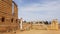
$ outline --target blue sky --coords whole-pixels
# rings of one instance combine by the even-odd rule
[[[57,19],[60,20],[60,0],[14,0],[18,6],[18,15],[20,19],[22,17],[24,20],[29,21],[44,20],[48,20],[48,21],[53,19]]]

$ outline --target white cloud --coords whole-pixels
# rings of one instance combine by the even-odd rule
[[[35,4],[30,4],[28,7],[28,5],[23,7],[22,6],[20,10],[23,11],[52,11],[59,10],[60,8],[60,3],[55,1],[54,2],[50,2],[43,4],[37,4],[33,3]]]
[[[43,4],[40,4],[40,3],[32,3],[32,4],[28,4],[29,5],[23,6],[23,7],[19,7],[19,11],[23,12],[24,13],[24,15],[22,16],[24,19],[26,19],[26,20],[31,20],[32,19],[32,20],[36,20],[36,19],[43,19],[44,20],[44,19],[52,19],[52,18],[55,19],[55,18],[59,18],[60,17],[59,14],[60,14],[60,2],[59,2],[60,0],[59,1],[45,2]],[[44,15],[41,15],[39,14],[38,16],[37,14],[29,14],[29,13],[27,13],[27,12],[38,12],[39,11],[47,12],[47,14]],[[25,14],[24,12],[26,12]],[[27,13],[27,14],[26,13]],[[25,18],[24,17],[25,17]]]

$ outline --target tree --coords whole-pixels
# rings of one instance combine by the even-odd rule
[[[46,21],[43,23],[47,25],[48,23],[48,21]]]

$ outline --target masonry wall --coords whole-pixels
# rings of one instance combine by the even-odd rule
[[[60,25],[58,25],[58,20],[55,19],[51,21],[51,24],[47,24],[47,25],[42,23],[42,24],[37,23],[37,24],[32,24],[29,26],[29,25],[27,26],[27,24],[23,24],[23,29],[24,27],[29,27],[33,29],[36,29],[36,30],[59,30],[60,29]],[[30,26],[31,26],[31,27]],[[29,28],[28,28],[29,29]]]
[[[32,28],[32,24],[24,23],[23,24],[23,30],[30,30]]]
[[[14,2],[14,13],[16,14],[12,15],[12,2],[13,4],[12,0],[0,0],[0,31],[6,31],[15,30],[19,28],[18,17],[18,8],[16,4]]]

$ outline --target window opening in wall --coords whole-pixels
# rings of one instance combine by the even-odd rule
[[[11,22],[13,22],[13,18],[12,17]]]
[[[6,21],[5,20],[4,16],[3,18],[2,16],[2,22]]]

